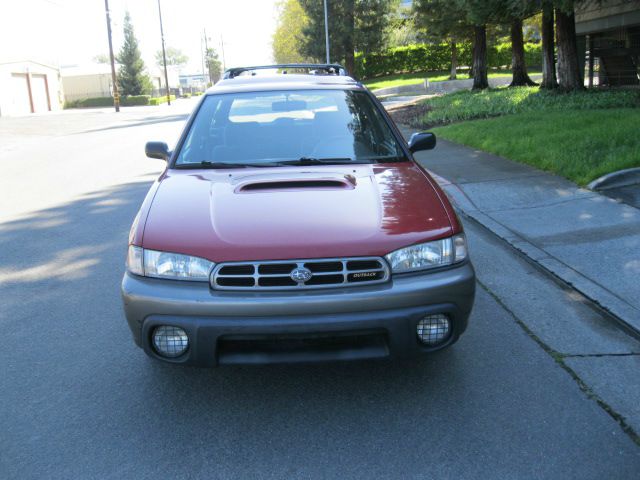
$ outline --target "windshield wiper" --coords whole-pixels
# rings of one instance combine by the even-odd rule
[[[368,161],[355,160],[347,157],[341,158],[322,158],[306,157],[302,157],[295,160],[286,160],[277,162],[278,165],[292,165],[297,166],[316,165],[339,164],[349,164],[368,163],[372,163]]]
[[[245,163],[223,162],[200,161],[202,162],[179,164],[175,165],[174,168],[179,169],[229,169],[242,168],[265,167],[279,166],[277,163],[269,163],[265,162],[259,163]]]

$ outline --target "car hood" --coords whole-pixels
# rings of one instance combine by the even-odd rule
[[[362,256],[381,256],[404,246],[445,237],[456,233],[457,222],[451,219],[450,207],[445,206],[442,193],[429,176],[413,162],[338,166],[262,168],[250,170],[167,170],[160,181],[147,215],[142,238],[144,248],[194,255],[216,262],[227,261],[268,260]]]

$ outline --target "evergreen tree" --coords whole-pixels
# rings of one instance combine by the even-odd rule
[[[551,0],[543,0],[542,5],[542,27],[541,25],[543,58],[542,63],[542,74],[543,76],[541,86],[542,88],[553,89],[557,87],[557,83],[555,61],[554,21],[554,12]]]
[[[152,89],[152,85],[148,76],[145,72],[145,66],[143,62],[129,13],[126,11],[124,21],[124,42],[120,51],[117,57],[117,61],[121,64],[118,75],[118,82],[120,91],[122,95],[137,95],[150,94]]]
[[[384,46],[386,29],[393,0],[328,0],[330,53],[331,61],[344,61],[345,66],[350,74],[355,75],[355,51],[365,54],[379,50]],[[300,0],[300,4],[308,17],[308,22],[302,31],[301,53],[305,56],[319,60],[325,60],[325,34],[323,2],[315,0]]]
[[[473,62],[472,66],[473,76],[473,89],[476,90],[488,88],[487,44],[487,24],[494,23],[494,18],[500,7],[498,4],[500,0],[456,0],[457,7],[465,12],[466,21],[473,26]]]
[[[523,20],[532,15],[540,8],[540,2],[536,0],[503,0],[504,6],[502,17],[510,24],[510,35],[512,50],[512,72],[513,76],[510,86],[533,86],[537,85],[528,75],[525,57],[523,31]]]
[[[450,79],[456,79],[458,62],[457,53],[457,46],[458,42],[469,39],[473,28],[466,22],[466,12],[459,5],[448,0],[416,0],[413,5],[416,16],[416,24],[421,27],[426,31],[426,38],[436,42],[448,41],[451,46],[451,64]]]
[[[575,20],[574,11],[574,0],[555,0],[555,11],[557,51],[557,72],[559,88],[564,91],[580,90],[584,89],[584,82],[583,75],[580,68],[576,38]]]

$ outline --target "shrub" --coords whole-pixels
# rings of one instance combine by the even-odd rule
[[[396,47],[383,52],[365,55],[356,53],[356,70],[361,78],[368,78],[401,73],[409,73],[423,71],[447,70],[450,66],[451,56],[451,49],[450,44],[427,44]],[[471,54],[470,45],[461,43],[458,47],[458,61],[460,65],[471,63]]]
[[[425,71],[434,71],[449,70],[451,62],[451,45],[446,43],[440,44],[422,44],[391,48],[383,52],[364,55],[360,53],[356,54],[356,70],[359,76],[363,79],[395,74]],[[497,68],[511,65],[511,46],[510,41],[488,47],[488,68]],[[525,59],[528,66],[540,66],[542,59],[541,44],[525,43]],[[472,62],[472,45],[467,43],[457,44],[458,50],[458,66],[469,66]]]
[[[92,97],[94,98],[89,98],[70,101],[65,102],[64,108],[89,108],[104,107],[113,106],[113,97]]]
[[[151,97],[148,104],[153,106],[168,102],[167,101],[167,97],[163,96],[159,97]],[[175,95],[170,95],[170,98],[172,101],[176,99]]]
[[[506,42],[488,47],[487,60],[489,68],[511,67],[512,54],[510,42]],[[525,60],[527,67],[540,67],[542,63],[542,51],[541,44],[533,43],[524,43],[525,55]]]
[[[125,96],[121,97],[121,101],[120,102],[122,106],[140,106],[149,105],[149,101],[151,97],[148,95],[136,95],[134,96]]]

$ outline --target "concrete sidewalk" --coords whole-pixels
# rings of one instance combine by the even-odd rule
[[[563,178],[499,157],[439,139],[435,151],[419,152],[416,157],[434,176],[464,215],[471,217],[552,273],[616,316],[628,327],[640,334],[640,210],[588,190],[580,188]],[[412,131],[403,127],[403,133],[408,137]]]

